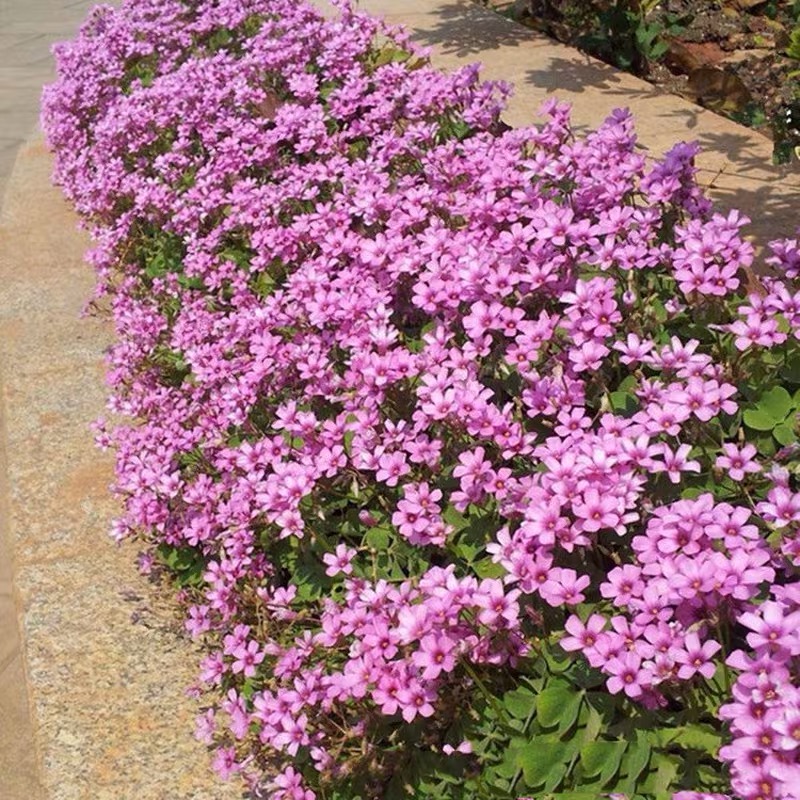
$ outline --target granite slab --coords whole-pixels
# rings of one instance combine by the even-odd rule
[[[13,589],[20,613],[25,659],[14,661],[15,679],[26,677],[36,741],[15,747],[18,736],[0,723],[0,799],[5,800],[222,800],[241,797],[244,789],[235,782],[223,784],[211,773],[208,750],[192,738],[196,702],[184,693],[197,674],[198,650],[181,632],[177,615],[136,569],[134,545],[117,547],[107,535],[117,508],[108,488],[113,476],[112,457],[95,450],[89,424],[106,410],[102,355],[112,339],[108,321],[79,318],[93,285],[93,275],[82,259],[89,242],[58,190],[49,185],[52,159],[39,139],[22,148],[8,183],[0,231],[0,405],[3,421],[2,449],[4,460],[1,514],[14,558]],[[0,592],[9,592],[9,575],[0,572]],[[15,629],[14,621],[4,621],[2,631]]]

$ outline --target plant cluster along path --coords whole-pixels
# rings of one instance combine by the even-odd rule
[[[47,162],[41,147],[33,145],[20,158],[4,225],[3,362],[11,483],[11,532],[17,555],[17,581],[23,601],[32,694],[39,726],[43,776],[48,798],[162,798],[157,771],[169,776],[169,798],[223,797],[224,789],[207,785],[196,773],[204,755],[191,741],[186,721],[192,705],[175,699],[182,686],[180,662],[192,658],[168,630],[129,626],[130,611],[141,621],[148,588],[132,574],[132,550],[111,556],[102,537],[111,510],[104,499],[109,465],[90,452],[84,425],[101,409],[98,363],[108,334],[100,324],[74,321],[91,280],[78,264],[85,239],[71,232],[73,220],[46,185]],[[390,1],[365,3],[368,10],[408,24],[418,42],[435,46],[434,64],[448,68],[479,60],[485,64],[484,76],[512,81],[518,86],[504,119],[513,124],[530,123],[538,102],[552,90],[575,102],[574,118],[579,125],[596,125],[614,106],[633,105],[641,140],[654,153],[660,153],[680,138],[698,138],[703,145],[701,182],[713,183],[712,195],[724,205],[739,207],[752,216],[758,244],[791,231],[797,185],[790,180],[776,182],[782,173],[767,166],[759,141],[744,130],[672,98],[664,98],[647,86],[464,3],[417,0],[404,5],[402,15]],[[45,384],[55,405],[37,407]],[[41,495],[53,497],[48,508],[32,507]],[[43,361],[26,370],[33,352],[39,352]],[[341,553],[341,568],[347,569],[347,553]]]

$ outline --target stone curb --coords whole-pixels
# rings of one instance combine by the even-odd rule
[[[113,477],[112,458],[95,450],[88,424],[104,412],[103,352],[111,341],[110,325],[103,320],[78,318],[93,286],[93,276],[83,260],[89,237],[76,229],[77,220],[50,181],[52,161],[42,142],[34,139],[21,149],[7,187],[0,233],[0,356],[7,484],[4,488],[6,521],[14,556],[14,581],[21,614],[30,698],[38,743],[38,765],[31,749],[15,763],[11,743],[4,741],[0,795],[4,800],[36,800],[36,772],[47,800],[224,800],[242,796],[240,786],[219,783],[210,770],[207,749],[192,738],[196,702],[185,695],[185,689],[195,678],[199,654],[193,644],[179,635],[180,623],[136,569],[134,548],[114,546],[107,535],[116,507],[107,488]]]

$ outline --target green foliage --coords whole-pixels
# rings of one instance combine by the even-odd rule
[[[777,164],[785,164],[795,159],[800,159],[800,94],[796,94],[793,100],[778,111],[770,121],[772,129],[774,145],[773,150],[773,161]],[[799,27],[795,32],[800,31]]]
[[[182,587],[199,587],[203,585],[203,574],[206,568],[206,563],[195,548],[185,546],[177,547],[161,544],[156,551],[157,557],[160,563],[169,570],[177,584]]]
[[[751,402],[744,410],[742,416],[744,424],[755,433],[753,439],[760,453],[765,456],[773,456],[779,448],[791,445],[797,441],[796,429],[796,420],[800,398],[800,389],[793,397],[784,386],[775,386]]]
[[[171,273],[179,273],[183,271],[183,260],[185,256],[185,246],[181,238],[166,231],[160,231],[156,234],[142,239],[143,244],[139,251],[140,260],[143,274],[151,281],[158,278],[162,278]]]
[[[125,94],[129,94],[136,85],[143,87],[150,86],[155,79],[157,73],[158,63],[158,57],[154,53],[146,56],[139,56],[132,60],[126,65],[125,76],[120,83],[120,89]]]
[[[741,110],[731,110],[728,114],[729,117],[740,124],[753,128],[759,128],[769,124],[769,119],[763,107],[758,102],[750,102],[744,106]]]
[[[579,39],[579,45],[598,57],[623,69],[645,74],[649,63],[659,61],[668,51],[667,36],[677,34],[682,28],[683,20],[675,15],[668,15],[665,22],[650,19],[651,13],[658,4],[647,0],[616,0],[612,4],[598,9],[596,22],[591,31]]]
[[[499,684],[475,683],[471,711],[465,712],[445,735],[450,742],[466,738],[474,744],[474,755],[448,755],[421,746],[410,758],[401,779],[394,779],[386,796],[398,799],[424,797],[434,800],[515,800],[521,796],[582,800],[613,792],[662,798],[683,787],[707,792],[723,789],[725,777],[714,757],[723,740],[710,723],[693,719],[697,711],[656,715],[604,691],[601,685],[586,689],[585,667],[570,661],[560,661],[546,648],[524,666],[527,677],[503,691]],[[701,711],[698,720],[711,711]]]
[[[417,69],[427,63],[426,59],[415,58],[412,53],[391,43],[387,43],[382,46],[374,48],[369,57],[367,65],[370,71],[374,71],[384,66],[391,64],[404,64],[410,69]]]
[[[182,354],[165,346],[158,346],[151,355],[150,362],[159,369],[163,379],[168,385],[175,386],[180,386],[183,382],[189,376],[191,371]]]
[[[800,60],[800,24],[789,33],[789,40],[783,50],[784,54],[793,59]]]

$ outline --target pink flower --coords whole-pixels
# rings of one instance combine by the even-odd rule
[[[338,544],[334,553],[327,553],[323,555],[323,561],[327,566],[325,574],[332,577],[341,573],[345,575],[351,575],[353,571],[352,561],[357,554],[355,549],[349,548],[343,544]]]
[[[679,483],[681,472],[700,472],[700,465],[698,461],[687,459],[691,449],[691,445],[685,444],[680,445],[675,452],[666,444],[662,444],[661,451],[663,459],[663,463],[655,461],[652,468],[654,472],[666,472],[669,478],[672,483]]]
[[[623,692],[629,697],[634,699],[640,697],[643,691],[650,683],[648,675],[641,669],[642,659],[634,653],[628,652],[609,660],[603,667],[603,671],[610,675],[606,682],[609,691],[613,694]]]
[[[551,570],[548,578],[539,588],[540,596],[550,605],[557,607],[563,605],[576,605],[584,601],[585,597],[582,592],[590,583],[591,578],[587,575],[578,576],[575,570],[555,567]]]
[[[791,653],[800,655],[800,610],[788,614],[783,605],[775,601],[767,600],[754,612],[745,612],[739,616],[739,622],[752,631],[747,634],[747,642],[752,648],[784,649]]]
[[[436,698],[436,692],[432,689],[412,680],[397,692],[397,700],[403,719],[410,724],[418,715],[424,717],[431,717],[436,712],[433,703]]]
[[[694,633],[688,633],[685,638],[682,648],[674,651],[674,660],[681,665],[678,670],[678,677],[684,680],[688,680],[698,673],[707,679],[711,678],[715,671],[715,666],[711,661],[711,657],[721,649],[721,645],[717,641],[707,640],[701,645],[698,635]]]
[[[571,615],[565,624],[565,631],[570,634],[559,641],[561,648],[569,652],[591,648],[596,644],[598,636],[605,629],[606,621],[602,615],[592,614],[584,625],[576,615]]]
[[[280,722],[280,730],[270,739],[274,747],[284,750],[292,756],[296,756],[298,751],[301,746],[305,746],[310,743],[310,739],[307,733],[308,718],[304,713],[294,718],[290,718],[284,717]]]
[[[475,595],[476,605],[481,609],[477,618],[481,624],[491,627],[505,627],[516,622],[519,616],[519,605],[517,601],[521,594],[519,590],[506,591],[501,581],[490,579],[483,579]]]
[[[455,747],[449,744],[444,744],[442,747],[442,752],[447,755],[451,755],[456,753],[463,754],[470,754],[474,751],[472,745],[468,740],[464,740]]]
[[[255,675],[257,665],[261,663],[264,659],[266,654],[260,646],[258,642],[254,640],[250,640],[247,644],[243,644],[233,650],[231,654],[235,659],[231,667],[232,672],[236,674],[241,672],[246,677],[251,677]]]
[[[272,779],[270,786],[272,792],[272,796],[277,800],[315,800],[316,794],[312,791],[304,787],[303,776],[291,766],[287,766],[283,771]]]
[[[212,767],[222,780],[227,780],[234,774],[239,771],[240,766],[236,759],[236,752],[234,747],[223,747],[217,749],[213,757]]]
[[[593,488],[587,490],[582,496],[580,500],[573,503],[573,511],[580,520],[581,528],[585,531],[594,532],[604,528],[614,528],[620,523],[620,516],[618,511],[619,503],[615,497],[606,495],[602,497],[598,490]]]
[[[410,471],[405,454],[401,452],[395,452],[393,453],[381,455],[378,461],[379,467],[376,473],[376,479],[385,483],[389,486],[396,486],[400,478]]]
[[[756,473],[762,470],[754,458],[757,453],[756,447],[750,443],[740,448],[736,444],[727,443],[722,446],[724,454],[717,457],[715,464],[718,468],[727,470],[730,477],[736,481],[743,481],[746,473]]]
[[[438,677],[441,672],[451,672],[455,666],[455,653],[456,643],[448,637],[438,634],[428,634],[421,639],[419,649],[412,654],[412,661],[421,671],[422,677],[426,680],[432,680]]]

